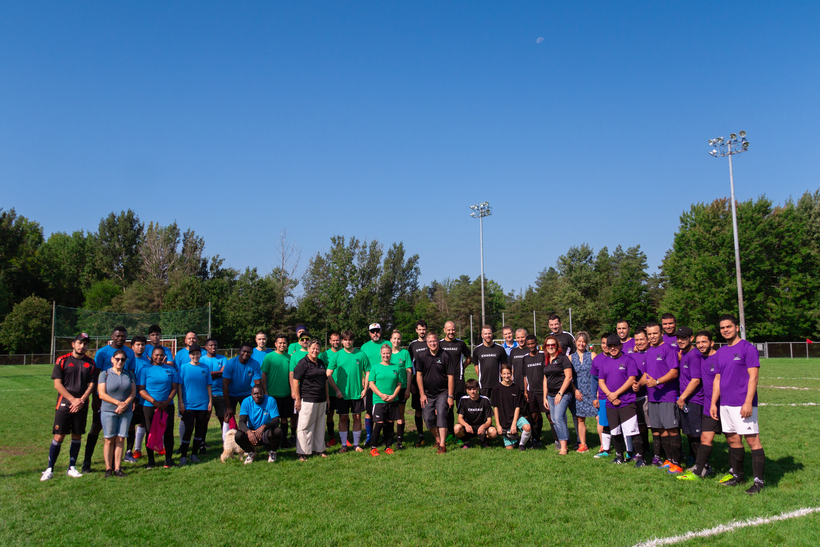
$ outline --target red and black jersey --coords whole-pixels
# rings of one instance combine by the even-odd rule
[[[51,377],[53,379],[60,379],[68,392],[75,397],[81,397],[86,391],[89,384],[94,382],[96,368],[93,360],[85,355],[80,358],[76,358],[70,353],[57,358]]]

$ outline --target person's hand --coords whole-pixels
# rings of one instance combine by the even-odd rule
[[[127,403],[123,401],[123,402],[118,403],[116,412],[117,414],[121,414],[127,410],[128,406],[131,406]]]
[[[297,412],[301,410],[302,403],[301,398],[298,398],[295,400],[294,407]]]
[[[474,432],[473,428],[468,423],[465,427],[465,431],[468,433],[473,434]]]
[[[549,409],[549,404],[548,397],[545,395],[543,399],[543,405],[545,409]]]
[[[637,381],[632,384],[632,390],[637,393],[639,391],[640,387]]]
[[[510,428],[509,431],[509,432],[511,435],[515,435],[517,432],[517,428],[515,423],[513,423]]]
[[[554,400],[556,405],[559,404],[562,398],[562,396],[560,392],[555,395]]]
[[[425,394],[421,392],[420,397],[420,403],[423,409],[424,408],[425,408],[427,404],[427,398]]]
[[[621,405],[621,400],[618,398],[615,399],[611,401],[613,405],[613,406],[617,407]]]
[[[367,390],[366,388],[362,390],[359,399],[360,397],[360,399],[365,397]],[[294,399],[296,398],[294,397],[293,397]]]
[[[600,407],[599,398],[598,400],[597,398],[593,400],[593,404],[592,402],[594,408],[599,409]]]
[[[183,402],[181,401],[180,401],[178,406],[179,410],[179,414],[181,415],[185,413],[185,406]]]
[[[740,414],[742,418],[747,418],[751,416],[753,408],[751,404],[749,403],[744,403],[741,408],[740,413]]]
[[[207,411],[210,412],[212,411],[212,403],[209,403],[207,407]]]
[[[613,402],[617,397],[614,392],[610,392],[606,397],[610,402]]]
[[[336,398],[340,399],[344,397],[343,396],[342,392],[338,389],[336,389]]]
[[[406,390],[404,399],[407,400],[411,399],[411,394],[412,396],[409,386]]]
[[[685,403],[683,397],[679,397],[676,402],[678,408],[682,410],[684,406]]]
[[[454,401],[452,397],[448,397],[447,402],[448,400],[448,407],[451,408],[453,407],[454,403]]]
[[[658,381],[655,379],[649,376],[647,376],[647,386],[649,387],[653,387],[653,388],[658,386]]]
[[[524,393],[525,399],[528,403],[529,401],[529,391],[525,390]]]
[[[229,418],[234,416],[235,412],[234,408],[226,407],[224,415],[224,421],[226,424],[229,420]]]
[[[74,398],[71,400],[70,413],[75,413],[79,411],[83,406],[85,404],[82,400],[82,398]]]
[[[247,435],[249,440],[251,444],[255,446],[257,443],[257,439],[256,432],[253,430],[249,430]]]
[[[581,391],[577,389],[575,391],[575,397],[577,401],[583,401],[583,395]]]
[[[713,403],[710,407],[710,415],[714,421],[719,419],[717,405]]]
[[[485,424],[483,424],[478,428],[477,433],[479,435],[483,434],[486,430],[487,428]]]

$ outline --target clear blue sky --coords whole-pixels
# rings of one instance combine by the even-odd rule
[[[185,2],[3,2],[0,9],[0,205],[41,222],[46,232],[95,229],[102,216],[131,207],[144,220],[190,227],[205,238],[207,255],[222,254],[229,266],[269,271],[276,261],[273,243],[283,228],[303,251],[303,260],[328,247],[331,234],[404,243],[409,252],[421,255],[422,282],[479,272],[478,221],[470,219],[468,205],[488,200],[494,211],[485,224],[485,273],[509,291],[524,288],[571,246],[587,242],[595,248],[641,245],[654,272],[671,244],[681,213],[693,203],[729,195],[728,162],[709,157],[708,139],[745,128],[752,148],[735,161],[736,192],[741,201],[765,194],[778,203],[820,186],[815,138],[820,115],[819,35],[820,5],[816,2],[584,2],[479,3],[381,2]]]

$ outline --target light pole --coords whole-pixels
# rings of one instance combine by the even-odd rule
[[[480,245],[481,267],[481,294],[482,316],[482,328],[486,324],[485,313],[484,277],[483,241],[483,218],[491,215],[491,209],[488,202],[486,202],[470,206],[470,208],[473,212],[469,216],[479,219],[480,231]]]
[[[745,137],[747,132],[739,130],[738,134],[731,133],[727,141],[722,137],[709,140],[709,144],[713,148],[710,153],[713,157],[723,157],[728,156],[729,160],[730,185],[731,193],[731,207],[733,228],[736,274],[739,316],[741,338],[746,341],[746,332],[741,275],[737,218],[733,178],[732,156],[748,150],[749,143]]]

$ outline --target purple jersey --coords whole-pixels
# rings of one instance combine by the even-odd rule
[[[666,375],[670,370],[679,368],[677,350],[672,348],[668,344],[664,343],[658,346],[650,346],[646,353],[646,373],[656,381]],[[678,388],[680,383],[677,378],[664,383],[662,386],[648,387],[647,391],[650,402],[676,402],[679,394]]]
[[[596,385],[598,385],[597,381],[599,377],[599,369],[604,360],[608,357],[603,353],[599,354],[593,359],[590,371],[591,376],[595,377]],[[607,398],[598,386],[597,393],[597,397],[599,400]]]
[[[638,377],[638,371],[637,366],[631,356],[622,353],[617,359],[610,356],[604,358],[599,366],[599,380],[603,380],[607,388],[610,392],[618,390],[627,380],[630,377]],[[635,402],[636,398],[635,394],[631,388],[620,394],[621,407]],[[618,408],[608,400],[606,402],[607,408]]]
[[[664,343],[672,347],[675,351],[676,352],[678,351],[677,336],[675,335],[671,335],[671,336],[664,333],[663,336]]]
[[[622,350],[625,353],[630,354],[634,352],[635,343],[634,338],[630,338],[628,341],[624,342],[623,341]]]
[[[640,380],[642,376],[646,371],[646,365],[645,363],[646,355],[645,351],[634,350],[634,352],[629,354],[637,366],[638,374],[636,380]],[[641,386],[636,394],[636,400],[642,399],[647,396],[647,386]]]
[[[714,378],[717,373],[717,368],[718,364],[717,357],[717,353],[703,359],[701,365],[701,374],[703,385],[704,402],[703,413],[705,415],[710,415],[710,409],[713,391]]]
[[[679,382],[681,394],[686,389],[692,379],[701,379],[701,371],[703,359],[702,354],[696,348],[692,347],[688,352],[682,355],[680,365],[680,373]],[[703,387],[702,382],[686,402],[703,405],[704,404]]]
[[[717,352],[718,368],[717,372],[720,376],[720,401],[722,405],[740,407],[745,403],[749,379],[748,368],[760,368],[760,363],[757,349],[751,343],[741,340],[733,346],[723,346]],[[752,406],[757,407],[757,393],[755,393]]]

